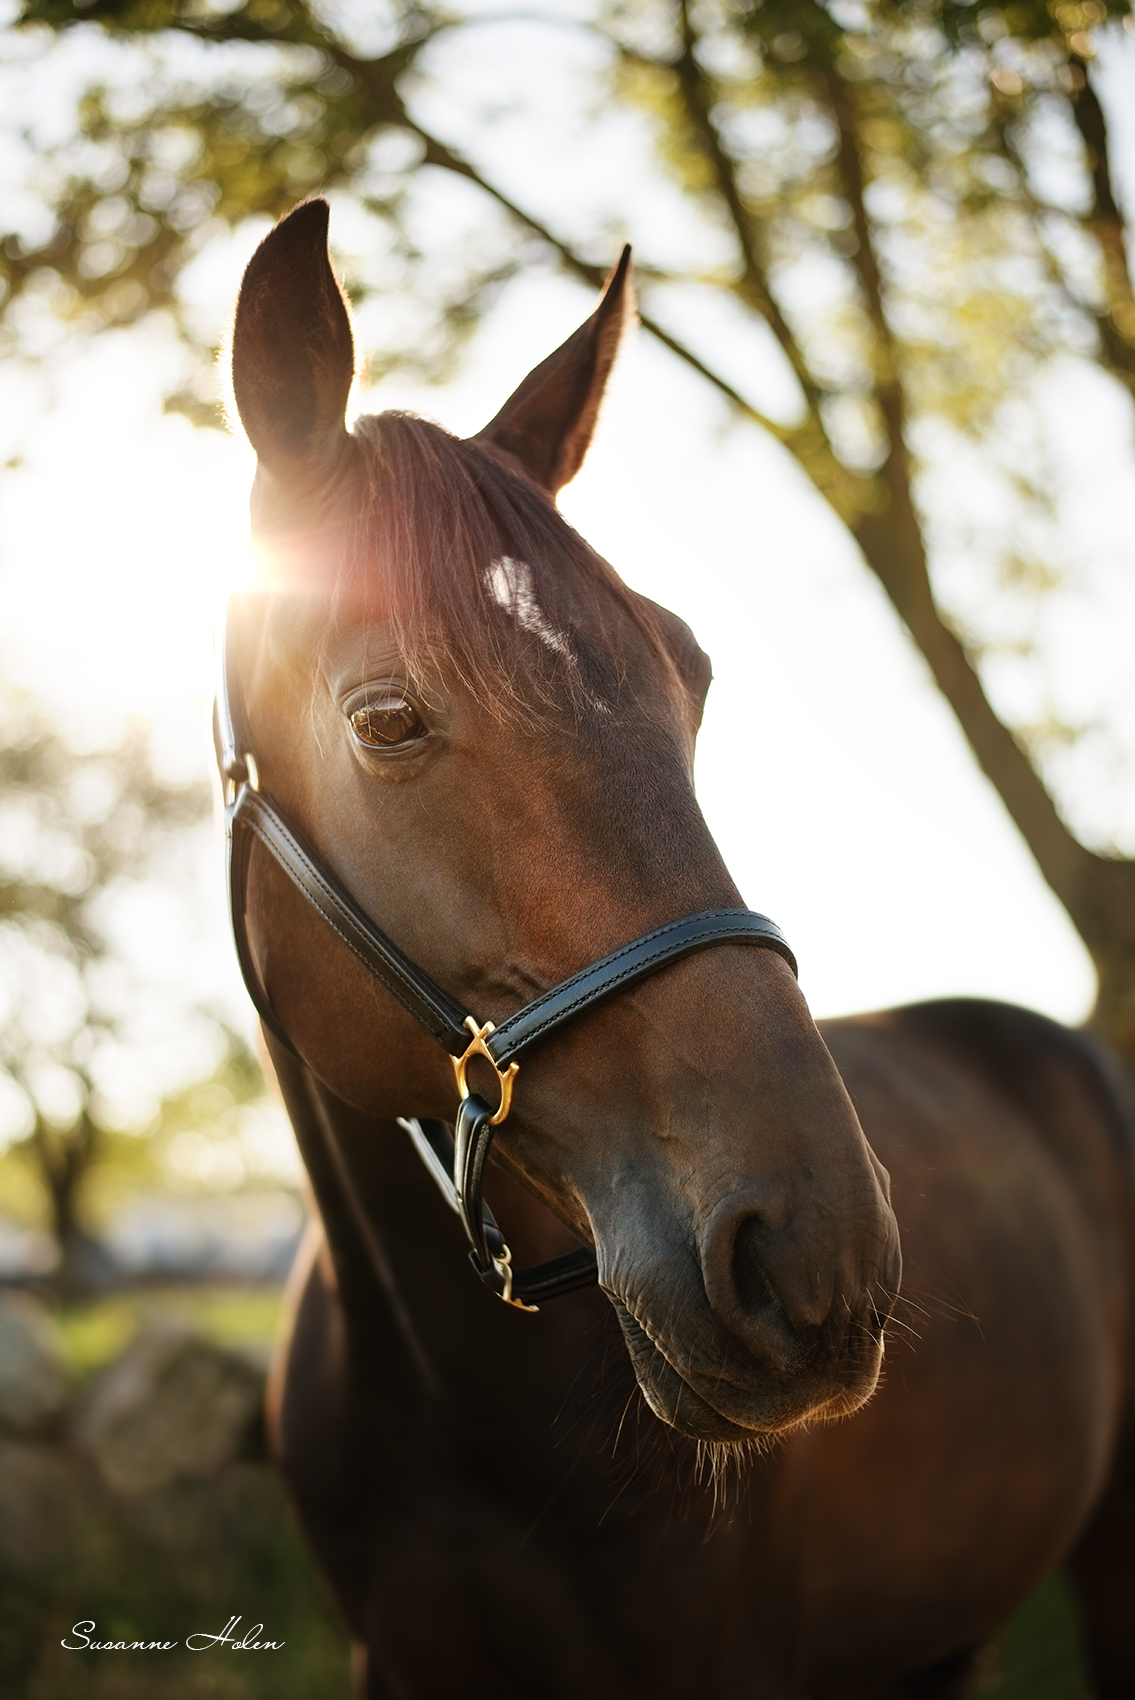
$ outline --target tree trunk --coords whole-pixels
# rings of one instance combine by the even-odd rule
[[[82,1225],[80,1202],[83,1184],[97,1154],[99,1130],[86,1110],[65,1134],[51,1130],[40,1119],[33,1135],[33,1144],[50,1202],[52,1231],[61,1257],[51,1282],[61,1294],[80,1295],[106,1286],[110,1272],[108,1256]]]
[[[906,480],[889,468],[889,506],[880,514],[865,516],[855,528],[857,542],[929,666],[937,686],[950,705],[983,771],[997,790],[1051,889],[1063,904],[1090,953],[1098,975],[1097,998],[1089,1024],[1113,1045],[1135,1077],[1135,862],[1096,855],[1079,843],[1065,824],[1024,749],[993,710],[972,660],[935,605],[928,577],[921,531],[909,498]]]

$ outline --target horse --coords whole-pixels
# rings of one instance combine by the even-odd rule
[[[357,1692],[371,1700],[690,1700],[943,1700],[965,1693],[979,1650],[1057,1564],[1074,1578],[1100,1700],[1135,1687],[1131,1346],[1134,1243],[1130,1096],[1117,1066],[1094,1040],[1020,1008],[959,998],[815,1026],[779,929],[745,910],[695,802],[692,758],[711,668],[685,623],[631,590],[560,517],[554,498],[581,466],[632,301],[625,253],[593,314],[469,440],[406,413],[344,419],[356,365],[349,313],[328,253],[328,206],[313,199],[278,223],[246,268],[232,332],[233,394],[258,460],[251,505],[258,575],[229,613],[217,729],[230,818],[232,910],[243,967],[316,1207],[293,1275],[267,1402],[271,1446],[315,1555],[351,1627]]]

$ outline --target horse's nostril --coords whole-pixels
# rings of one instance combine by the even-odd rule
[[[732,1277],[734,1289],[742,1309],[752,1317],[784,1323],[783,1308],[765,1268],[761,1242],[767,1230],[759,1216],[751,1216],[742,1221],[736,1233],[732,1257]]]
[[[770,1254],[774,1253],[775,1231],[760,1214],[746,1216],[739,1224],[733,1242],[731,1269],[734,1303],[738,1309],[743,1335],[750,1344],[771,1352],[787,1366],[798,1361],[813,1345],[818,1333],[818,1327],[790,1313],[769,1272]]]

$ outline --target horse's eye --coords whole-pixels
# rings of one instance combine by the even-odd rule
[[[425,735],[425,728],[415,708],[401,697],[392,697],[366,705],[353,712],[350,719],[355,736],[364,745],[371,748],[390,749],[416,741]]]

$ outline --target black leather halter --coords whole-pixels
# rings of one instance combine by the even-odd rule
[[[521,1309],[537,1308],[535,1303],[597,1282],[595,1251],[585,1246],[531,1268],[514,1272],[508,1247],[482,1195],[483,1175],[494,1132],[507,1116],[520,1055],[595,1004],[689,954],[720,943],[748,943],[777,951],[796,973],[796,961],[780,930],[766,916],[743,910],[717,910],[686,916],[650,931],[545,992],[498,1025],[478,1023],[397,948],[318,861],[261,788],[227,625],[222,635],[216,717],[224,781],[229,897],[235,942],[245,985],[263,1023],[291,1053],[299,1055],[283,1028],[252,962],[246,929],[245,898],[249,851],[255,837],[367,970],[451,1053],[460,1097],[455,1131],[442,1121],[399,1118],[444,1197],[463,1223],[475,1272],[505,1300]],[[501,1098],[496,1110],[466,1085],[466,1068],[476,1054],[486,1058],[497,1074]]]

